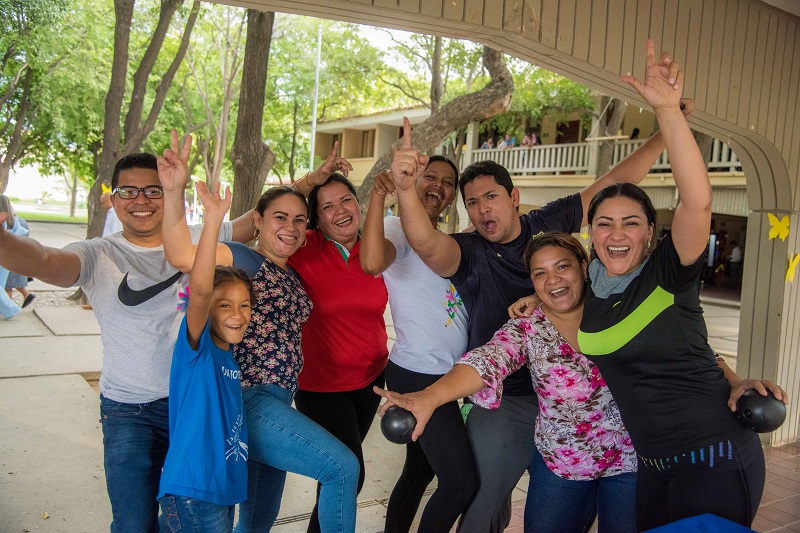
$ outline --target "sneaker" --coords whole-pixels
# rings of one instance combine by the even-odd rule
[[[35,300],[36,296],[34,293],[29,293],[27,297],[25,299],[21,307],[25,308],[28,306]]]

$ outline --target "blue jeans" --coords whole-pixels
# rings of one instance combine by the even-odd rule
[[[127,533],[133,531],[154,533],[158,531],[158,496],[161,472],[169,445],[169,411],[167,398],[144,404],[130,404],[117,402],[101,395],[100,409],[103,434],[105,475],[112,511],[111,532]]]
[[[159,519],[160,533],[174,533],[180,531],[202,533],[229,533],[233,530],[235,505],[220,505],[198,499],[166,494],[160,500],[162,513]]]
[[[636,473],[627,473],[590,480],[570,480],[559,477],[547,467],[538,450],[534,449],[531,460],[529,487],[524,516],[524,529],[526,533],[556,533],[584,533],[591,524],[596,513],[598,517],[598,533],[611,532],[617,533],[637,532],[635,511]]]
[[[321,530],[325,532],[354,532],[356,517],[356,493],[359,474],[359,464],[354,454],[343,444],[324,429],[291,406],[293,392],[276,385],[264,385],[243,388],[242,393],[247,419],[249,442],[248,481],[248,499],[240,505],[240,515],[235,532],[240,533],[270,530],[278,514],[287,471],[297,473],[317,480],[321,485],[318,508]]]

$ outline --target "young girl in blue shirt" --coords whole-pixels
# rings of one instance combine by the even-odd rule
[[[197,190],[205,208],[206,218],[191,271],[186,312],[174,351],[170,376],[169,415],[170,445],[161,477],[159,500],[162,512],[159,518],[161,531],[228,532],[233,530],[235,505],[247,499],[247,436],[241,391],[241,371],[232,354],[232,345],[241,342],[250,320],[251,304],[255,298],[250,280],[241,270],[231,267],[215,267],[217,238],[223,219],[231,204],[230,188],[223,197],[219,193],[219,183],[211,193],[205,183],[197,183]],[[159,158],[159,173],[168,172],[181,162],[174,151],[167,151],[164,158]]]

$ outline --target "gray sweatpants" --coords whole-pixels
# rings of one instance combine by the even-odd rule
[[[466,425],[476,462],[479,479],[478,492],[458,525],[457,533],[502,533],[511,520],[511,493],[524,472],[529,466],[535,445],[534,438],[537,408],[534,395],[526,396],[504,396],[498,409],[491,410],[473,406],[467,418]]]

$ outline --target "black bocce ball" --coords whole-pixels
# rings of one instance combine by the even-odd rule
[[[399,444],[407,444],[411,442],[412,438],[412,434],[416,425],[416,419],[411,412],[392,404],[384,413],[381,420],[381,429],[383,434],[389,441]]]
[[[742,394],[737,403],[736,416],[744,426],[758,433],[767,433],[775,430],[782,425],[786,416],[786,405],[780,400],[776,399],[772,392],[768,390],[767,396],[762,396],[759,392],[754,389],[749,389]]]

